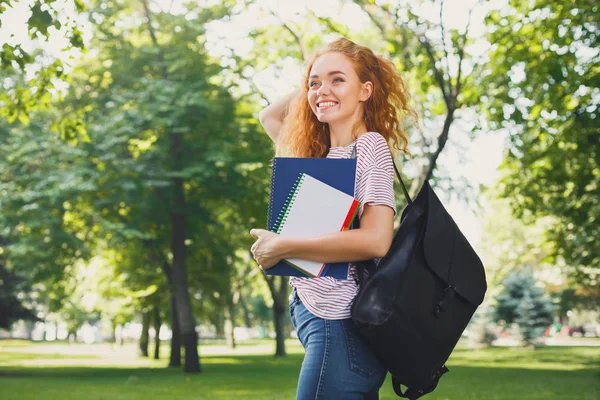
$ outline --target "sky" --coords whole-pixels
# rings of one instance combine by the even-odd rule
[[[354,4],[333,0],[257,0],[256,5],[227,23],[212,23],[207,34],[209,50],[215,56],[222,55],[224,46],[236,49],[236,53],[243,56],[252,43],[248,36],[249,29],[265,24],[278,22],[274,17],[265,17],[259,11],[260,7],[272,10],[285,20],[294,20],[307,7],[319,15],[336,15],[338,21],[346,23],[351,29],[360,29],[370,22]],[[475,142],[468,139],[466,132],[471,124],[467,121],[454,123],[450,132],[450,143],[440,157],[438,168],[447,169],[452,176],[463,177],[473,184],[491,185],[498,176],[497,168],[501,161],[506,139],[506,132],[479,133]],[[271,101],[290,91],[300,82],[301,68],[297,60],[287,59],[280,77],[276,79],[273,69],[257,72],[254,78],[255,82]],[[0,46],[7,42],[11,44],[21,43],[26,49],[36,44],[28,39],[25,23],[29,16],[28,5],[34,0],[20,0],[13,9],[4,14],[0,28]],[[480,246],[481,221],[474,211],[460,201],[448,200],[441,189],[436,189],[450,214],[476,251]],[[461,29],[466,25],[468,10],[477,0],[445,0],[444,26]],[[66,60],[70,57],[78,57],[78,51],[62,52],[67,43],[61,32],[51,28],[49,45],[44,47],[49,57],[59,57]],[[483,18],[486,11],[480,6],[475,8],[471,20],[470,34],[480,38],[484,32]],[[171,8],[171,12],[181,12],[180,0],[150,0],[154,10]],[[439,6],[429,5],[415,11],[420,15],[433,21],[439,21]],[[68,0],[57,0],[63,21],[66,17],[75,15],[72,3]],[[480,41],[469,49],[472,54],[485,52],[487,43]],[[464,147],[466,159],[460,159],[454,149],[454,144]],[[89,40],[92,32],[84,27],[84,41]],[[456,64],[450,64],[451,71],[456,71]],[[35,73],[35,67],[31,67],[30,73]],[[400,166],[404,160],[396,160]],[[432,125],[431,129],[440,130]]]

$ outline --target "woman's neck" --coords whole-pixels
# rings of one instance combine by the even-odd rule
[[[331,147],[342,147],[348,145],[353,142],[353,128],[354,122],[348,122],[333,124],[329,124],[330,140]],[[354,131],[357,133],[357,137],[362,134],[367,132],[366,125],[361,122]]]

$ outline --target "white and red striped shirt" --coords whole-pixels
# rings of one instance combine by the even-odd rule
[[[365,204],[378,205],[386,205],[392,208],[396,216],[396,206],[393,188],[394,172],[391,154],[385,138],[376,132],[369,132],[359,136],[356,141],[346,146],[330,148],[327,158],[351,158],[353,148],[356,142],[357,171],[356,169],[355,198],[361,202],[358,214],[360,220]],[[358,287],[355,281],[357,270],[355,263],[350,263],[348,274],[348,280],[339,280],[332,277],[311,278],[295,277],[290,277],[290,285],[296,288],[298,295],[307,309],[316,316],[333,320],[351,318],[350,309],[352,302],[358,291]]]

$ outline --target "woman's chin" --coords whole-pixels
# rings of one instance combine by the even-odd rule
[[[317,119],[321,122],[324,123],[330,123],[332,119],[330,115],[324,114],[316,114]]]

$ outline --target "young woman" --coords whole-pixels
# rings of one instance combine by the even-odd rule
[[[401,126],[401,120],[407,114],[415,114],[408,106],[408,95],[404,81],[395,71],[391,62],[375,55],[370,49],[342,38],[331,43],[308,60],[306,76],[300,88],[266,108],[259,115],[261,123],[276,145],[278,156],[349,158],[355,147],[357,160],[355,198],[362,203],[359,210],[360,228],[308,239],[286,239],[266,230],[252,229],[250,233],[257,239],[251,250],[261,269],[266,270],[285,258],[302,258],[326,263],[351,261],[347,281],[330,277],[314,278],[291,277],[289,282],[293,288],[290,298],[290,316],[299,338],[306,351],[298,382],[297,399],[378,399],[378,391],[386,378],[386,370],[378,358],[367,348],[351,319],[350,307],[358,291],[356,261],[382,258],[389,249],[393,238],[393,224],[396,208],[393,189],[394,171],[388,142],[404,144],[401,150],[408,154],[406,135]]]

